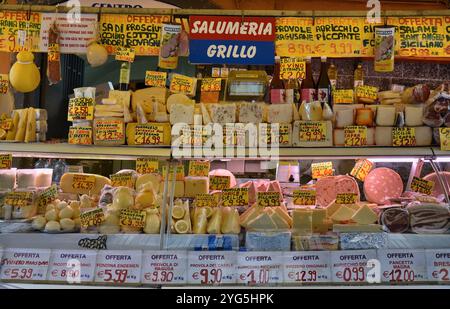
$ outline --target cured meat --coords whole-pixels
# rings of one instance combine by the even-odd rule
[[[439,181],[436,173],[431,173],[422,178],[429,181],[433,181],[435,184],[432,192],[431,195],[437,198],[442,195],[445,195],[444,190]],[[450,193],[450,172],[443,171],[445,172],[441,172],[441,174],[446,180],[448,186],[448,190]]]
[[[440,204],[424,204],[412,203],[406,208],[410,214],[410,223],[412,231],[416,233],[433,234],[438,234],[445,233],[449,229],[450,225],[450,215],[448,207]]]
[[[316,201],[318,206],[326,207],[335,200],[338,193],[355,193],[358,195],[357,200],[358,202],[360,198],[360,194],[359,190],[358,185],[355,179],[350,176],[344,175],[340,176],[329,176],[323,177],[317,180],[316,185]]]
[[[57,84],[61,79],[60,56],[60,44],[59,42],[60,38],[60,34],[59,30],[56,25],[56,23],[53,23],[49,30],[48,35],[48,51],[47,58],[48,62],[47,67],[47,75],[50,85]]]
[[[398,207],[390,208],[383,211],[381,215],[381,223],[387,228],[390,233],[401,233],[406,232],[409,228],[409,215],[408,211],[402,208]]]
[[[389,204],[391,198],[399,198],[403,191],[403,183],[400,175],[391,169],[382,167],[383,168],[377,168],[371,171],[367,176],[364,183],[364,192],[367,200],[374,203],[381,204]]]

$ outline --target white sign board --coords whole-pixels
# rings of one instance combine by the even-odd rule
[[[228,284],[232,284],[236,283],[236,252],[230,251],[192,251],[188,253],[188,283],[191,284],[211,285]]]
[[[401,249],[390,249],[388,250],[378,250],[378,255],[381,265],[381,276],[382,282],[405,283],[410,283],[418,281],[425,281],[427,277],[426,273],[425,250]]]
[[[450,249],[434,249],[432,250],[425,250],[426,255],[427,269],[428,277],[428,281],[431,281],[445,283],[450,283]]]
[[[332,282],[341,283],[367,283],[369,274],[371,269],[368,265],[368,261],[377,259],[376,250],[347,250],[345,251],[331,251]]]
[[[96,263],[97,252],[93,250],[53,250],[51,254],[50,264],[48,274],[48,281],[65,282],[70,284],[77,283],[84,283],[93,282]]]
[[[50,249],[39,249],[17,248],[9,248],[4,251],[1,266],[1,274],[0,279],[7,281],[46,281],[50,257]]]
[[[142,284],[187,284],[187,251],[144,251],[142,261]]]
[[[98,253],[97,258],[95,278],[95,283],[122,284],[136,284],[140,283],[141,269],[142,255],[142,251],[104,250],[100,250]]]
[[[279,284],[283,283],[283,269],[282,271],[283,258],[281,252],[238,252],[237,269],[238,283],[249,285],[264,285]]]
[[[285,252],[283,257],[284,263],[283,271],[284,269],[284,283],[292,284],[293,283],[297,284],[318,283],[326,283],[331,282],[330,251],[309,251],[307,252]]]

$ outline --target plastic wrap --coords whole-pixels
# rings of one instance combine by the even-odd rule
[[[292,236],[292,251],[317,251],[338,250],[339,246],[339,238],[337,234],[328,234],[324,235],[320,235],[300,236]]]
[[[341,233],[339,237],[340,239],[340,249],[345,250],[353,250],[374,249],[380,249],[387,248],[388,240],[388,233]]]
[[[248,251],[290,251],[291,243],[291,232],[247,232],[245,240],[245,246]]]

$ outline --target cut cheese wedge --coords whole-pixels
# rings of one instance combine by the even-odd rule
[[[331,218],[333,222],[345,222],[351,220],[355,212],[353,209],[344,205],[341,205],[337,211],[329,218]]]
[[[264,212],[254,219],[249,222],[247,226],[247,230],[252,231],[261,231],[276,230],[277,226],[270,216],[266,213]]]
[[[285,229],[289,229],[290,227],[288,223],[276,212],[274,211],[270,216],[270,217],[277,227],[277,229],[281,229],[279,230]]]
[[[377,216],[377,215],[371,208],[366,205],[364,205],[352,216],[351,220],[359,224],[371,224],[376,222],[378,217]]]
[[[247,210],[240,216],[240,222],[241,226],[246,227],[247,227],[249,222],[256,218],[264,211],[264,207],[258,206],[256,205],[258,204],[255,204],[252,206]]]
[[[293,220],[292,222],[292,218],[289,215],[287,211],[288,210],[285,210],[281,207],[275,207],[275,213],[276,213],[285,221],[290,225],[288,226],[292,226]]]

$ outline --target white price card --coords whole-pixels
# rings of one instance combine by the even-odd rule
[[[42,281],[46,280],[50,257],[50,249],[8,248],[4,252],[1,264],[1,274],[0,279],[4,281]]]
[[[377,274],[372,272],[379,272],[379,264],[376,259],[377,257],[375,250],[349,250],[347,251],[331,251],[332,282],[341,283],[362,283],[371,282],[370,278],[377,277]]]
[[[140,283],[141,268],[142,252],[140,251],[107,250],[100,250],[97,255],[97,259],[95,277],[95,283],[120,284],[136,284]]]
[[[187,251],[144,251],[142,261],[142,284],[187,284]]]
[[[97,253],[96,251],[80,250],[52,250],[48,274],[48,280],[58,282],[66,282],[70,284],[93,282],[95,270]]]
[[[270,285],[283,283],[283,272],[282,268],[283,260],[282,252],[238,252],[237,265],[237,269],[238,283],[249,285]]]
[[[378,258],[381,264],[381,282],[402,283],[426,281],[427,276],[426,271],[425,252],[424,250],[404,249],[390,249],[386,250],[378,250]]]
[[[292,284],[323,283],[331,282],[330,251],[309,251],[307,252],[285,252],[283,258],[284,264],[283,271],[284,283]]]
[[[236,253],[232,251],[190,251],[188,254],[188,263],[187,267],[188,271],[188,284],[214,285],[229,284],[236,284]]]
[[[450,249],[431,249],[429,250],[425,250],[426,256],[427,267],[428,281],[438,282],[445,283],[450,283]]]

